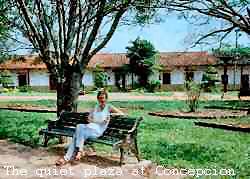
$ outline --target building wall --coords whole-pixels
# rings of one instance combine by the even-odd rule
[[[94,86],[94,81],[93,74],[92,73],[94,72],[90,71],[87,70],[84,74],[83,79],[82,77],[82,82],[84,85],[85,86]]]
[[[183,69],[173,69],[175,70],[171,71],[171,84],[184,84],[185,80],[185,75]]]
[[[171,81],[171,85],[173,85],[184,84],[185,82],[185,73],[186,73],[184,69],[185,68],[177,68],[179,69],[175,69],[171,71],[170,70],[171,76],[170,75]],[[197,82],[201,82],[203,74],[204,74],[204,71],[201,70],[204,70],[199,68],[195,71],[194,72],[194,80]],[[163,82],[163,73],[160,73],[160,80],[162,84]]]
[[[14,86],[18,86],[18,80],[17,73],[15,72],[11,72],[12,79],[14,83]]]
[[[30,77],[30,86],[49,86],[49,73],[48,73],[45,71],[30,71],[29,75]]]
[[[49,86],[49,75],[46,71],[42,71],[34,70],[29,72],[31,73],[29,75],[30,79],[30,85],[36,88],[40,88],[38,87],[44,88]],[[179,86],[182,86],[185,82],[185,69],[183,68],[176,68],[171,71],[171,84],[169,85],[162,85],[163,88],[167,87],[168,88],[173,87],[177,90]],[[85,86],[93,87],[94,85],[93,77],[93,73],[91,70],[87,70],[84,75],[82,81]],[[201,82],[203,74],[205,73],[206,67],[196,67],[196,68],[194,72],[194,80],[198,82]],[[115,86],[115,73],[110,69],[106,70],[109,79],[108,82],[108,86]],[[229,81],[229,85],[234,85],[234,66],[229,66],[228,69]],[[240,84],[240,68],[241,67],[237,66],[235,76],[235,83],[238,87]],[[13,81],[15,86],[18,86],[18,72],[14,71],[9,71],[11,72]],[[162,74],[164,73],[160,72],[162,73],[156,73],[153,77],[152,75],[151,79],[159,79],[159,75],[160,77],[161,82],[163,81]],[[131,85],[132,81],[132,77],[129,73],[127,76],[126,74],[126,85]],[[250,65],[246,66],[244,66],[243,70],[243,74],[249,74],[250,76]],[[218,68],[217,66],[219,78],[220,80],[223,73],[223,66],[219,66]],[[134,76],[134,77],[134,82],[136,82],[138,77]]]
[[[199,71],[201,70],[197,71],[194,71],[194,81],[199,82],[199,84],[202,80],[202,76],[203,78],[204,71]]]
[[[108,76],[108,80],[107,84],[110,85],[115,85],[115,73],[111,71],[113,70],[110,69],[106,71]]]
[[[159,80],[159,75],[161,74],[162,76],[162,73],[156,72],[152,74],[149,78],[150,82],[152,80]]]
[[[236,70],[234,67],[230,66],[227,68],[228,80],[228,84],[234,85],[233,84],[239,85],[240,84],[241,74],[241,70],[239,66],[236,67]],[[248,74],[250,75],[249,69],[250,71],[250,66],[247,66],[243,68],[243,74]],[[219,67],[218,74],[220,79],[221,79],[221,75],[225,74],[224,73],[224,71],[223,67]]]
[[[84,75],[82,81],[82,82],[84,85],[85,86],[94,86],[94,75],[93,71],[89,70],[87,70]],[[106,70],[106,72],[108,76],[108,82],[107,80],[108,85],[115,85],[115,76],[114,72],[111,71],[113,70]]]
[[[250,65],[243,67],[243,74],[247,74],[250,75]]]

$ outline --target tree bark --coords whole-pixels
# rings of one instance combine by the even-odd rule
[[[132,73],[132,89],[134,89],[134,73],[132,71],[131,75]]]
[[[82,81],[82,77],[83,75],[79,72],[77,72],[73,70],[67,70],[67,74],[65,74],[65,77],[63,81],[58,83],[57,88],[57,115],[59,116],[62,111],[78,112],[77,111],[77,102],[81,85]]]

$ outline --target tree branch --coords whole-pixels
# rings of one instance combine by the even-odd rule
[[[98,9],[96,14],[97,14],[95,23],[92,28],[92,31],[91,31],[87,41],[87,43],[82,53],[83,55],[83,56],[80,62],[82,64],[79,66],[83,66],[84,65],[84,61],[87,56],[89,55],[88,53],[90,50],[97,34],[100,26],[104,17],[103,16],[104,9],[106,2],[105,0],[101,0],[99,7],[99,9]]]
[[[46,48],[48,51],[47,47],[48,49],[48,44],[49,40],[46,27],[45,25],[44,16],[42,14],[42,10],[41,6],[44,6],[40,3],[42,3],[41,0],[35,0],[35,2],[34,2],[36,5],[38,9],[38,18],[40,22],[41,28],[42,26],[43,37],[42,41],[44,48]]]
[[[42,37],[40,33],[36,30],[35,26],[32,21],[30,17],[26,6],[23,0],[17,0],[17,2],[19,6],[25,20],[26,23],[27,21],[27,27],[29,27],[29,28],[32,32],[33,35],[37,42],[39,46],[41,51],[43,51],[43,45],[41,44],[42,40]]]
[[[63,34],[62,16],[60,7],[61,5],[60,6],[60,1],[58,0],[56,0],[56,6],[58,18],[58,24],[59,28],[58,26],[59,30],[58,32],[59,34],[58,33],[59,39],[59,50],[60,48],[59,58],[62,59],[60,58],[63,53],[63,38],[62,34]]]
[[[52,42],[54,49],[56,57],[59,58],[58,55],[58,49],[57,42],[52,32],[53,25],[52,18],[51,19],[50,18],[51,22],[48,22],[48,20],[49,16],[47,15],[45,10],[43,5],[42,8],[42,12],[45,25],[49,33],[49,36]],[[51,15],[53,16],[53,9]]]
[[[235,27],[236,26],[231,26],[231,27],[224,29],[214,31],[209,33],[204,36],[203,36],[197,40],[193,46],[190,47],[192,48],[194,47],[201,42],[203,40],[213,35],[218,33],[232,31]]]
[[[102,42],[93,50],[90,53],[90,57],[91,57],[96,54],[99,50],[103,48],[111,38],[113,35],[119,23],[119,21],[123,14],[125,13],[126,9],[125,7],[124,9],[120,10],[116,15],[110,28],[106,36]]]
[[[80,4],[76,2],[78,1],[77,0],[71,0],[70,3],[69,15],[68,20],[68,28],[67,35],[65,43],[65,47],[66,51],[68,51],[72,45],[72,43],[74,39],[76,31],[75,25],[77,18],[76,11],[78,7],[79,9]],[[80,14],[81,14],[80,10],[79,13]],[[79,25],[80,27],[80,24]]]

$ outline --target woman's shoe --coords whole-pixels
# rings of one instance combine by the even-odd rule
[[[64,165],[69,161],[67,161],[63,158],[61,158],[57,160],[55,164],[57,165],[55,166],[60,166]]]
[[[75,160],[77,161],[81,161],[80,160],[82,157],[83,156],[83,152],[79,151],[78,151],[75,156]]]

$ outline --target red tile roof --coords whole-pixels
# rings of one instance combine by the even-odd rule
[[[111,68],[121,67],[122,65],[127,64],[129,63],[129,59],[127,58],[125,53],[113,53],[115,54],[107,53],[99,53],[92,57],[92,58],[88,64],[88,67],[91,68],[95,67],[97,65],[104,68],[110,67]]]
[[[217,63],[217,58],[211,55],[206,52],[168,52],[166,53],[160,53],[159,63],[164,66],[167,67],[187,66],[197,66],[208,65],[212,65]]]
[[[27,56],[22,56],[9,60],[5,61],[4,63],[0,64],[0,69],[13,70],[31,69],[46,69],[46,65],[42,62],[41,62],[39,57],[36,55],[29,55]]]
[[[217,60],[215,56],[210,55],[206,52],[162,52],[164,53],[160,53],[159,64],[160,64],[165,67],[171,67],[169,68],[184,66],[194,66],[207,65],[216,64]],[[125,53],[118,53],[114,54],[108,53],[99,53],[94,56],[90,61],[88,65],[88,68],[93,68],[97,65],[104,68],[116,68],[129,63],[129,59],[127,58]],[[27,69],[46,69],[46,65],[42,62],[39,60],[38,56],[32,55],[28,55],[30,56],[25,56],[16,58],[11,60],[9,60],[1,64],[0,65],[0,69],[16,70]]]

